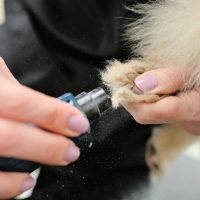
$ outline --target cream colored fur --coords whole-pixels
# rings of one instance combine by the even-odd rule
[[[102,80],[109,88],[112,98],[113,106],[118,107],[120,103],[127,102],[131,103],[150,102],[158,101],[166,96],[161,94],[153,95],[140,92],[134,84],[134,79],[143,72],[156,68],[167,67],[176,67],[185,68],[189,73],[187,79],[185,77],[185,84],[182,90],[189,89],[200,86],[200,4],[200,0],[159,0],[148,4],[140,4],[128,9],[142,16],[138,20],[129,24],[125,35],[132,50],[132,54],[137,56],[126,62],[122,63],[116,60],[112,61],[107,65],[106,70],[102,72]],[[163,173],[174,159],[191,144],[198,139],[197,136],[193,136],[174,126],[170,125],[167,125],[153,130],[153,134],[149,141],[147,146],[146,157],[147,163],[153,173],[159,175]]]
[[[142,15],[143,17],[129,25],[129,28],[126,34],[129,39],[129,42],[133,44],[136,40],[137,45],[132,45],[132,49],[134,53],[141,57],[146,61],[151,63],[157,67],[166,67],[171,66],[191,68],[191,72],[196,75],[195,79],[192,77],[186,85],[186,88],[200,85],[200,72],[199,68],[200,64],[200,24],[199,20],[200,16],[200,0],[161,0],[159,1],[155,1],[155,3],[139,5],[131,9],[133,11]]]

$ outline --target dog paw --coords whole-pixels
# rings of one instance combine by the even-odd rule
[[[155,180],[159,180],[166,171],[177,154],[178,153],[176,147],[177,144],[173,143],[173,135],[171,132],[168,136],[168,131],[164,126],[160,126],[153,129],[152,135],[147,143],[145,156],[146,162],[150,170],[150,175],[151,179]]]
[[[166,156],[164,159],[164,154],[162,150],[158,148],[157,144],[154,138],[151,138],[148,142],[146,146],[146,151],[145,156],[146,162],[150,170],[150,177],[154,179],[152,180],[156,180],[160,179],[167,169],[167,168],[170,164],[170,162]]]
[[[146,148],[145,158],[147,164],[150,169],[150,177],[157,180],[165,173],[172,163],[183,151],[195,141],[196,141],[196,137],[187,133],[181,129],[175,126],[170,124],[166,124],[158,127],[155,127],[152,132],[152,135],[147,143]]]
[[[102,80],[104,83],[108,88],[111,94],[112,104],[113,102],[113,107],[118,107],[120,103],[126,102],[131,103],[135,103],[148,102],[148,103],[157,101],[164,97],[164,95],[154,94],[150,94],[144,93],[135,85],[134,81],[136,77],[144,73],[145,72],[153,69],[154,68],[146,63],[146,62],[138,60],[131,60],[125,63],[122,63],[116,60],[109,62],[106,68],[101,74]]]

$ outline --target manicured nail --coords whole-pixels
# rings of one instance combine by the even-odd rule
[[[138,76],[135,80],[136,81],[134,81],[136,85],[140,90],[144,92],[146,91],[150,91],[154,89],[158,86],[158,81],[156,77],[157,76],[151,75],[140,75],[142,76]]]
[[[83,133],[87,132],[87,129],[88,131],[90,124],[89,126],[89,122],[87,118],[83,116],[71,116],[68,121],[68,128],[74,131],[79,133]]]
[[[21,191],[22,193],[26,191],[34,188],[36,184],[36,180],[31,177],[30,177],[26,179],[22,186]]]
[[[71,146],[67,149],[67,151],[65,157],[65,161],[70,162],[72,162],[78,159],[80,155],[80,151],[79,148],[73,145]]]

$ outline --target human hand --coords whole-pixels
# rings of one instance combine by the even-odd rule
[[[3,60],[4,59],[0,59],[0,99],[1,103],[0,110],[0,156],[11,157],[22,159],[31,160],[40,163],[51,165],[57,165],[64,166],[74,161],[79,157],[80,153],[79,149],[75,145],[68,137],[73,137],[78,136],[82,133],[86,132],[89,126],[89,122],[82,114],[82,113],[72,106],[57,99],[50,97],[19,84],[15,78],[11,74]],[[26,173],[14,173],[0,172],[0,199],[7,199],[15,196],[35,186],[35,181]],[[33,124],[37,126],[29,125]]]
[[[123,103],[123,105],[130,113],[135,119],[138,123],[145,124],[156,124],[171,123],[176,125],[182,128],[190,133],[200,135],[200,88],[189,90],[181,92],[174,96],[169,96],[157,102],[153,103],[143,103],[137,104]],[[135,80],[135,85],[143,91],[147,93],[154,94],[172,94],[184,88],[190,78],[193,77],[189,69],[177,68],[169,67],[171,68],[165,68],[153,70],[145,73],[139,76]]]

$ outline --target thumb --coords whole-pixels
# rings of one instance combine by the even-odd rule
[[[139,76],[134,80],[135,84],[141,91],[146,92],[152,94],[171,94],[176,92],[182,89],[185,85],[185,83],[187,79],[188,74],[185,68],[180,68],[170,67],[168,68],[161,68],[153,70],[146,72]]]

